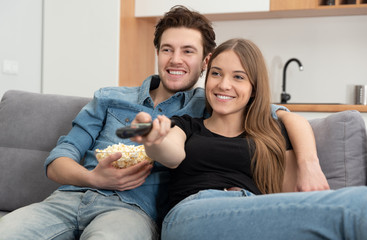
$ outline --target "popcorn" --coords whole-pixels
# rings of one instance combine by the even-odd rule
[[[111,145],[106,148],[102,150],[98,149],[95,150],[97,160],[99,161],[117,152],[121,152],[122,153],[122,157],[116,161],[112,163],[114,167],[119,168],[126,168],[130,166],[132,166],[145,160],[150,161],[148,162],[153,162],[153,160],[147,156],[143,145],[136,146],[132,145],[125,145],[121,143],[117,144]]]

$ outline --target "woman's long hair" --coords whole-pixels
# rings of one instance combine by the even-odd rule
[[[277,121],[273,119],[271,115],[270,98],[270,90],[268,74],[265,62],[262,54],[258,47],[251,41],[244,39],[231,39],[218,46],[212,55],[208,64],[208,70],[206,75],[205,86],[213,60],[221,53],[227,51],[234,51],[240,59],[242,65],[248,76],[253,88],[252,96],[246,106],[245,115],[244,129],[248,137],[253,140],[254,146],[249,148],[255,151],[251,163],[254,180],[257,186],[262,193],[275,193],[281,191],[283,181],[285,165],[285,152],[286,144],[279,125]],[[208,112],[212,112],[212,110],[207,101]]]

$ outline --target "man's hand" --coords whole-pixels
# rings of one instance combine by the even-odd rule
[[[90,178],[92,184],[95,188],[102,189],[116,190],[121,191],[133,189],[140,186],[144,183],[146,178],[150,173],[153,165],[147,161],[142,162],[130,167],[122,169],[115,168],[111,163],[117,160],[121,157],[121,153],[116,153],[101,160],[94,170],[92,170]]]
[[[149,162],[145,161],[133,166],[123,169],[118,169],[112,166],[112,162],[117,160],[121,157],[121,153],[116,153],[100,161],[96,168],[91,171],[88,170],[70,158],[62,157],[56,159],[47,167],[47,175],[51,180],[64,185],[71,185],[83,187],[89,187],[99,189],[104,189],[124,191],[135,188],[143,184],[146,178],[151,173],[152,166]]]

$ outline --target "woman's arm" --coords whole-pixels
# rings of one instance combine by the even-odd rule
[[[295,155],[296,167],[291,170],[296,172],[297,179],[296,182],[296,191],[307,191],[324,190],[329,189],[329,186],[325,176],[321,169],[319,162],[314,135],[311,127],[308,121],[303,117],[294,113],[283,111],[276,111],[279,118],[284,124],[288,133],[293,149]]]
[[[164,116],[158,116],[158,118],[153,121],[153,125],[152,129],[148,135],[144,136],[139,136],[132,138],[132,140],[139,143],[143,143],[146,151],[147,155],[154,160],[159,162],[169,168],[176,168],[184,159],[186,155],[185,153],[184,146],[186,139],[186,135],[182,129],[176,126],[171,129],[171,120]],[[133,122],[135,123],[148,122],[152,120],[149,114],[142,112],[136,116]]]

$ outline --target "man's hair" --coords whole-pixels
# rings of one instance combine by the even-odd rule
[[[189,29],[193,29],[197,30],[201,33],[203,42],[203,49],[204,58],[213,51],[216,45],[215,40],[215,33],[213,29],[210,21],[204,16],[198,12],[192,11],[185,7],[180,5],[171,8],[169,12],[165,13],[165,15],[159,21],[156,26],[154,36],[154,45],[157,50],[160,50],[161,37],[164,31],[170,28],[177,28],[184,27]]]

